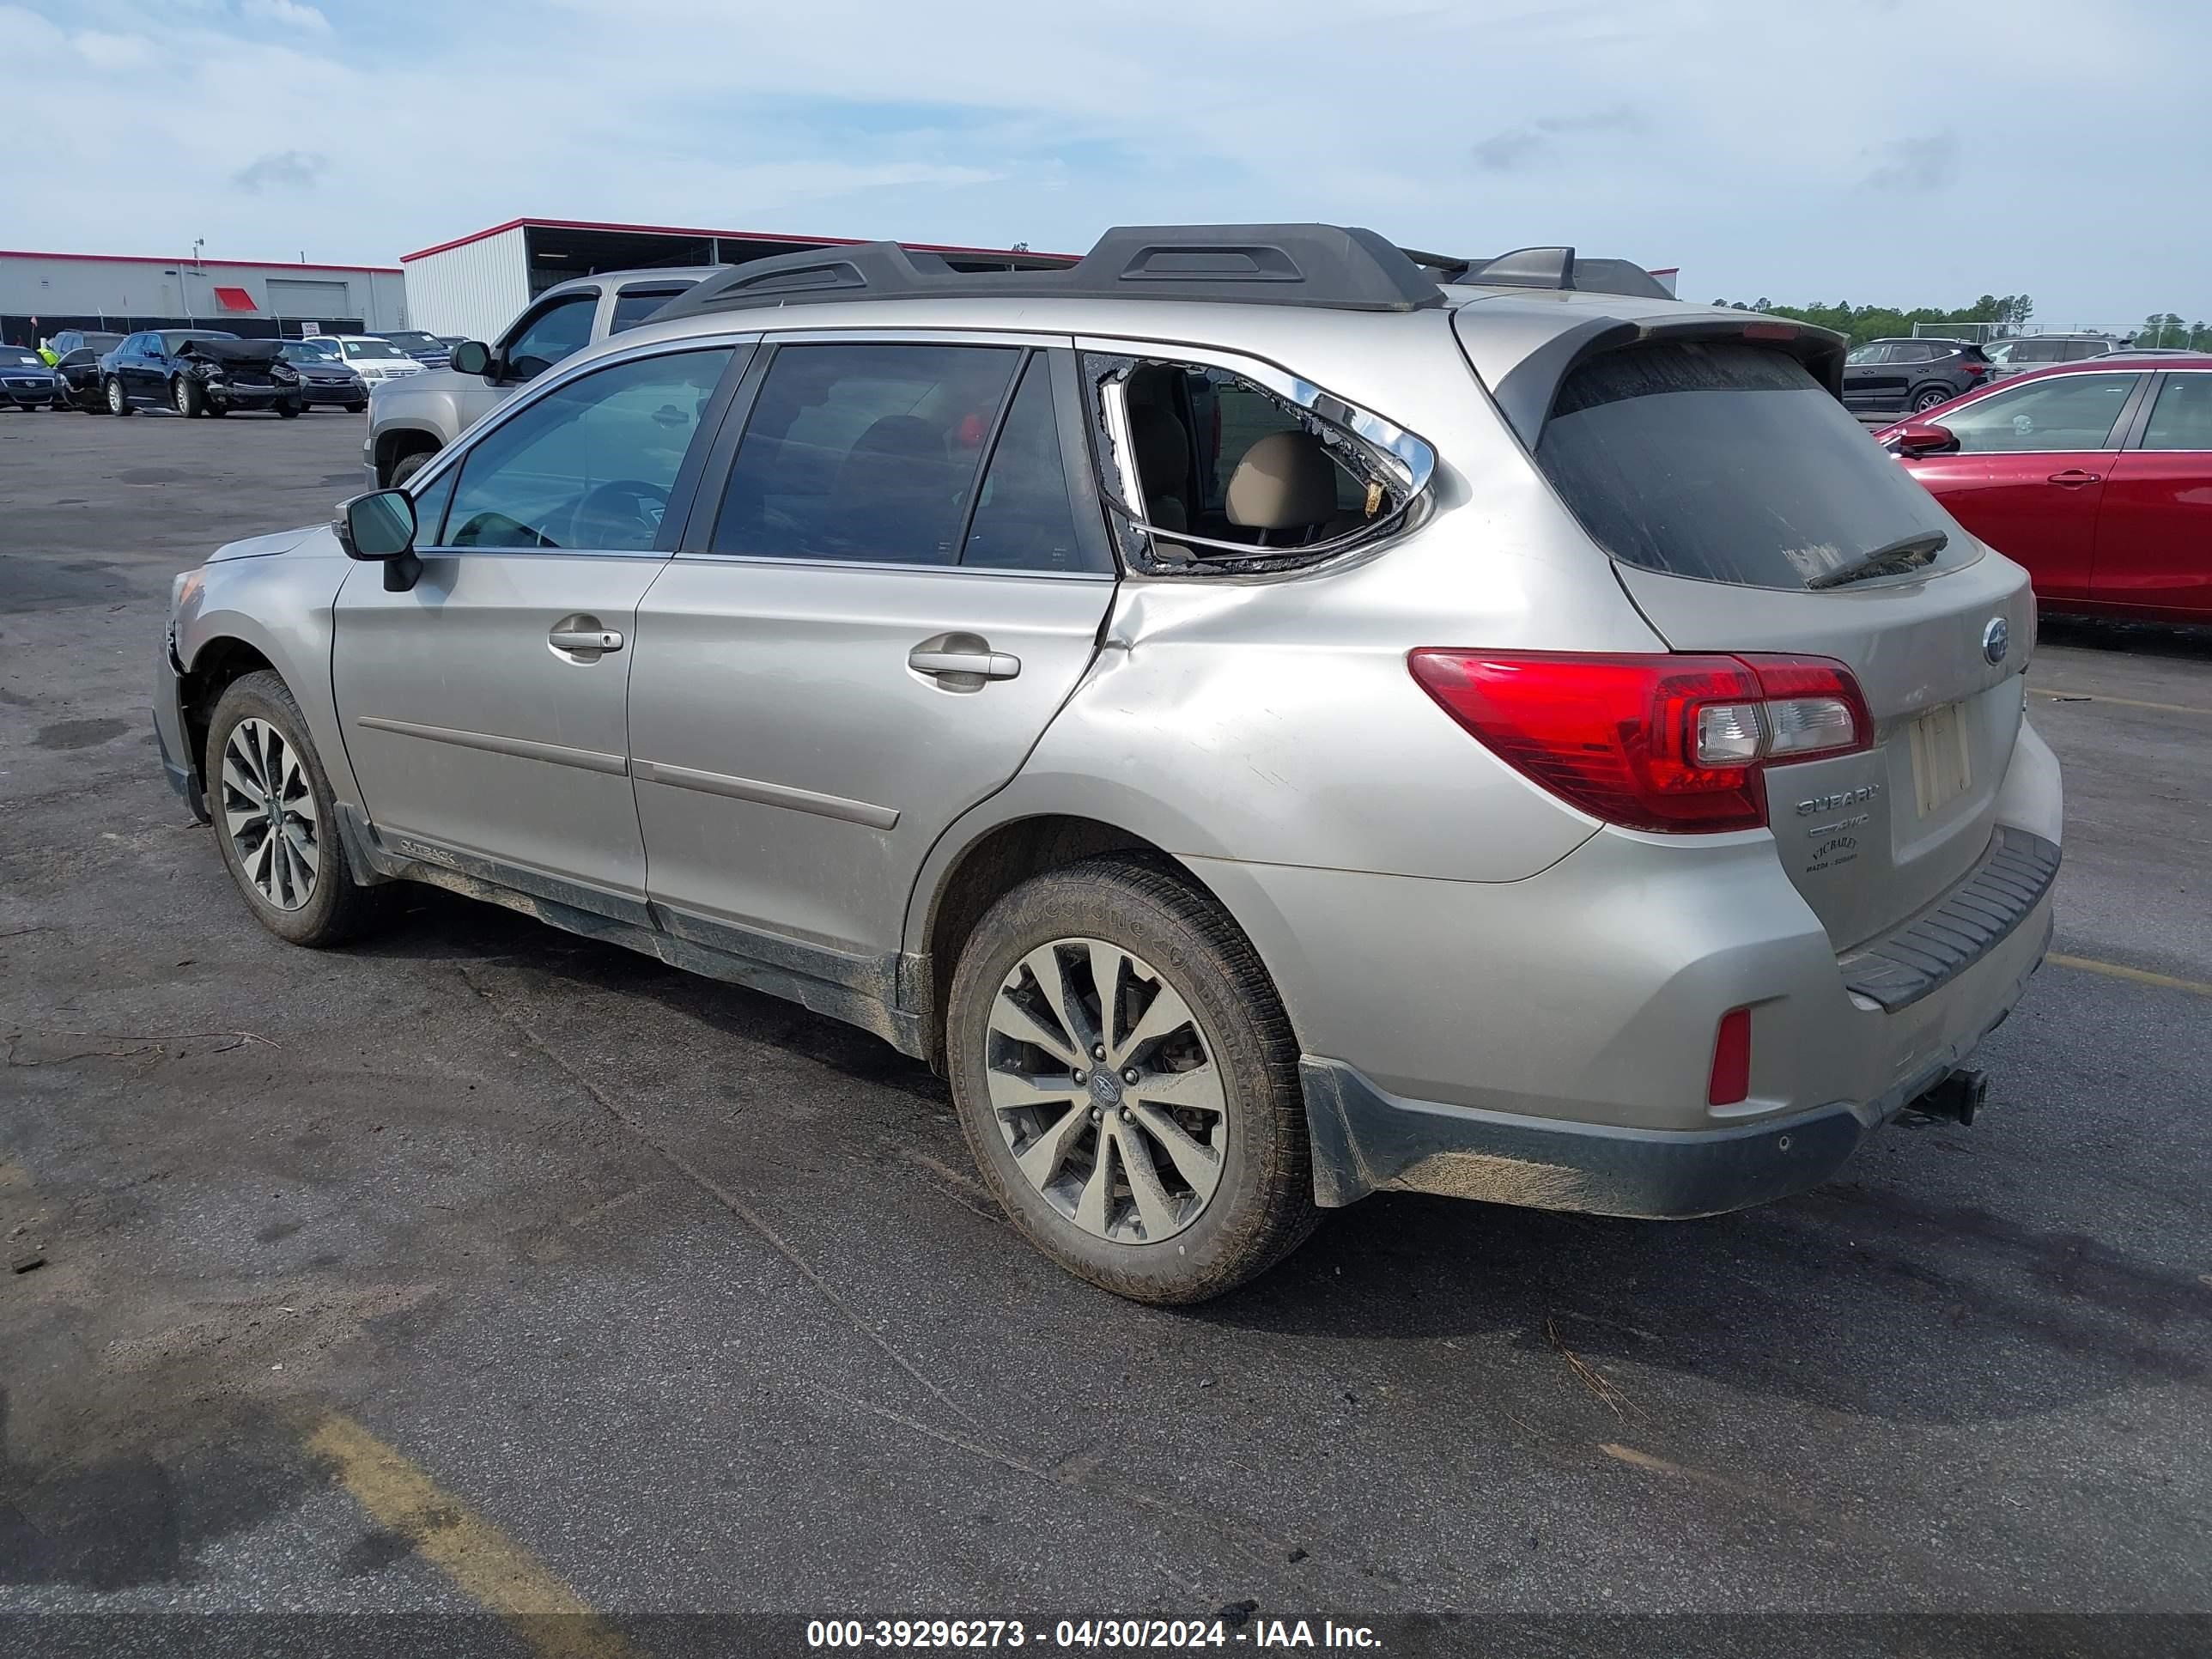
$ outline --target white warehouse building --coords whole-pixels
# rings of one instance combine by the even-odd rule
[[[517,219],[401,256],[409,326],[442,335],[489,340],[500,333],[538,294],[563,281],[602,271],[740,263],[784,253],[853,244],[858,239],[784,235],[762,232],[538,219]],[[997,270],[1054,267],[1069,264],[1073,256],[908,242],[908,248],[940,254],[959,270]]]
[[[64,329],[93,329],[119,332],[150,328],[223,329],[249,337],[294,337],[312,331],[367,331],[410,326],[404,283],[400,267],[0,250],[0,341],[28,346]]]

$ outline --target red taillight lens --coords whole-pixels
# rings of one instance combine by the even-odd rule
[[[1967,360],[1960,364],[1962,370],[1969,378],[1977,379],[1989,372],[1990,365],[1986,362]]]
[[[1751,1009],[1739,1006],[1723,1016],[1717,1030],[1709,1084],[1708,1103],[1716,1107],[1739,1103],[1748,1097],[1751,1054]]]
[[[1862,750],[1871,744],[1872,725],[1857,685],[1844,665],[1818,658],[1677,654],[1588,655],[1543,653],[1484,653],[1431,648],[1412,652],[1408,665],[1418,682],[1455,720],[1504,760],[1561,799],[1608,823],[1650,831],[1707,832],[1760,827],[1765,823],[1762,769],[1766,763]]]

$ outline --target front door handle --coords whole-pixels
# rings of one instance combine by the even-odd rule
[[[595,618],[586,617],[570,617],[556,624],[547,635],[549,646],[556,653],[564,654],[574,660],[594,661],[605,653],[623,650],[625,641],[622,632],[599,625]]]
[[[2078,468],[2068,468],[2050,476],[2047,481],[2064,487],[2072,488],[2100,482],[2102,475]]]
[[[915,646],[908,653],[907,664],[913,672],[938,679],[946,689],[975,690],[987,681],[1012,679],[1018,675],[1021,666],[1019,657],[991,650],[988,641],[972,633],[956,633],[937,635]]]

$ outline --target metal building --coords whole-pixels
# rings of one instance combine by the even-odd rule
[[[538,219],[518,219],[401,256],[410,325],[441,334],[489,339],[495,336],[538,294],[561,282],[599,271],[655,267],[736,264],[788,252],[851,244],[859,239],[782,235],[769,233]],[[1032,252],[1026,249],[986,249],[908,242],[911,249],[939,253],[963,270],[1048,268],[1068,264],[1073,256]]]
[[[248,337],[296,337],[319,325],[327,331],[368,331],[409,325],[404,283],[400,268],[0,250],[0,341],[27,345],[67,328],[128,331],[157,327],[218,328]]]

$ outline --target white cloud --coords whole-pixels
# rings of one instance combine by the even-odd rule
[[[313,33],[329,33],[331,27],[324,14],[313,6],[301,3],[297,0],[242,0],[240,14],[250,20],[268,21]]]

